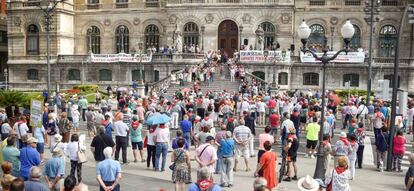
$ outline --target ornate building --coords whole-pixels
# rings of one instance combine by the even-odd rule
[[[263,30],[264,47],[268,48],[277,43],[281,46],[279,50],[292,51],[291,63],[257,63],[245,62],[248,71],[270,82],[275,74],[281,89],[317,89],[321,84],[321,67],[317,64],[301,63],[298,57],[298,51],[301,44],[296,31],[303,18],[312,30],[308,45],[318,49],[326,45],[335,50],[342,49],[344,44],[340,32],[340,28],[348,17],[355,26],[356,32],[350,45],[354,49],[361,48],[366,52],[368,48],[370,27],[365,20],[365,1],[361,0],[145,0],[68,0],[58,4],[57,9],[53,16],[53,29],[51,33],[51,47],[52,81],[60,83],[64,87],[69,87],[74,84],[124,85],[129,84],[143,71],[142,76],[146,81],[157,81],[190,64],[198,64],[203,61],[203,54],[154,54],[151,61],[141,65],[135,62],[104,63],[92,62],[88,53],[100,54],[133,53],[152,47],[159,49],[166,46],[174,46],[178,30],[184,45],[197,45],[202,52],[212,49],[226,51],[231,55],[243,45],[255,49],[256,31],[259,25]],[[42,89],[46,87],[47,72],[46,67],[46,50],[45,25],[43,16],[37,5],[38,1],[28,0],[13,0],[8,5],[8,21],[10,86],[17,89]],[[373,89],[375,90],[378,79],[392,79],[392,64],[400,17],[407,0],[381,0],[381,9],[374,24],[373,46],[374,51],[373,78]],[[363,63],[337,63],[329,65],[327,72],[327,89],[345,89],[345,82],[350,81],[350,87],[358,89],[366,89],[367,79],[367,61]],[[402,33],[401,53],[400,88],[414,92],[413,27],[407,24]],[[144,45],[140,50],[139,44]]]

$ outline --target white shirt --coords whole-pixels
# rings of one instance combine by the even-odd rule
[[[363,104],[361,104],[358,109],[358,114],[363,115],[369,114],[368,113],[368,108]]]
[[[257,103],[258,111],[259,112],[265,112],[265,110],[266,104],[263,102],[261,101]]]
[[[294,128],[295,128],[294,125],[294,123],[289,119],[285,119],[287,120],[284,120],[281,127],[282,127],[282,131],[284,129],[286,132],[287,134],[289,131],[289,129]]]
[[[10,132],[12,129],[8,123],[3,123],[5,124],[1,125],[1,133],[6,134],[10,133]]]
[[[76,142],[71,142],[67,144],[65,152],[65,155],[69,157],[70,159],[70,160],[74,161],[78,161],[78,157],[77,153],[79,148],[82,150],[85,150],[86,149],[84,145],[77,145],[80,143]]]
[[[154,133],[149,133],[148,131],[147,136],[147,145],[151,145],[154,146],[155,145],[154,138],[155,133],[153,132]]]
[[[156,137],[156,138],[155,142],[161,142],[168,143],[170,139],[170,133],[168,128],[167,127],[161,128],[157,127],[154,133]]]
[[[15,123],[14,128],[16,131],[16,132],[18,139],[21,139],[21,136],[23,136],[27,134],[27,131],[29,131],[29,129],[26,123],[21,123],[19,126],[18,123]]]
[[[128,126],[122,121],[120,120],[121,121],[116,121],[114,124],[114,126],[115,136],[119,136],[126,137],[129,130]]]
[[[413,121],[414,112],[414,108],[410,108],[412,109],[409,109],[407,113],[408,117],[409,122],[410,121]]]
[[[349,113],[352,115],[357,115],[358,114],[358,110],[356,106],[351,106],[349,109]]]

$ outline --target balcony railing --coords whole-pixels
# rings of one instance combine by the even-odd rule
[[[361,4],[361,0],[346,0],[345,2],[345,6],[360,6]]]
[[[118,2],[115,4],[115,8],[128,8],[128,2]]]
[[[146,1],[145,3],[146,7],[150,7],[148,8],[153,7],[159,7],[159,1]]]
[[[310,0],[309,3],[310,6],[325,6],[326,4],[325,0]]]
[[[40,6],[40,1],[26,1],[28,2],[23,2],[23,7],[27,7]]]
[[[399,1],[397,0],[383,0],[381,4],[383,6],[398,6],[399,5]]]
[[[94,3],[92,4],[87,4],[87,9],[99,9],[100,8],[100,4],[98,3]]]

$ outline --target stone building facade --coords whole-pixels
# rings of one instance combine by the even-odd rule
[[[68,89],[74,84],[126,85],[137,79],[138,71],[143,69],[145,81],[157,81],[186,66],[203,62],[203,54],[189,53],[170,55],[154,54],[151,62],[141,64],[135,63],[92,63],[88,53],[111,54],[122,52],[129,53],[138,52],[139,44],[143,44],[143,51],[152,46],[158,49],[167,46],[174,46],[178,30],[182,36],[183,44],[198,46],[202,53],[212,49],[230,52],[239,50],[241,46],[256,49],[256,31],[259,25],[264,29],[264,43],[266,48],[276,44],[280,45],[279,50],[292,51],[291,63],[276,64],[272,63],[244,63],[248,71],[262,77],[270,83],[274,74],[282,89],[317,89],[321,87],[321,67],[317,64],[301,63],[298,58],[298,49],[302,46],[296,31],[301,21],[305,20],[312,30],[309,45],[319,49],[325,45],[336,51],[344,47],[340,30],[346,19],[350,19],[357,31],[351,45],[353,49],[361,48],[366,52],[368,48],[370,26],[365,20],[365,1],[359,0],[145,0],[69,0],[58,4],[53,19],[53,29],[50,42],[51,46],[52,82],[57,82]],[[9,55],[8,66],[10,70],[10,86],[17,89],[42,89],[46,87],[47,74],[46,65],[46,47],[44,18],[38,7],[32,3],[37,1],[15,0],[8,3],[8,19]],[[374,24],[373,47],[373,89],[377,88],[377,80],[392,78],[393,58],[397,32],[403,8],[410,0],[382,0],[381,9]],[[351,81],[352,88],[366,89],[367,79],[367,61],[363,63],[343,64],[335,63],[328,66],[327,75],[327,89],[345,89],[344,82]],[[413,92],[414,87],[413,36],[413,27],[407,23],[402,32],[401,58],[400,88]]]

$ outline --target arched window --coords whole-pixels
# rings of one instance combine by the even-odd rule
[[[69,69],[68,72],[68,80],[75,80],[79,81],[81,79],[80,76],[80,70],[78,69]]]
[[[39,30],[37,26],[33,24],[32,24],[28,26],[27,31],[26,41],[27,45],[26,46],[26,50],[28,55],[38,55],[39,53]]]
[[[282,72],[278,74],[278,84],[281,85],[288,85],[288,73],[284,72]]]
[[[386,25],[382,27],[379,34],[379,45],[378,56],[381,57],[393,57],[395,53],[395,49],[397,38],[397,30],[394,26],[390,25]]]
[[[129,53],[129,31],[127,27],[123,25],[116,27],[116,49],[117,53]]]
[[[142,74],[142,78],[140,78],[141,72],[140,74],[140,70],[132,70],[132,81],[146,80],[145,79],[145,72],[143,69]]]
[[[184,45],[190,46],[194,44],[194,45],[198,45],[199,39],[199,29],[197,25],[198,24],[192,23],[194,22],[189,22],[184,25],[183,36],[184,42],[183,46]]]
[[[93,26],[89,28],[87,32],[87,40],[88,52],[96,54],[100,54],[100,30],[98,27],[94,26]]]
[[[154,82],[160,81],[159,80],[159,73],[161,73],[157,70],[154,70]]]
[[[359,75],[357,74],[344,74],[343,77],[343,86],[347,86],[345,84],[346,82],[350,82],[350,87],[358,87],[359,85]]]
[[[350,48],[356,50],[356,49],[361,48],[361,31],[359,27],[355,25],[353,25],[353,26],[355,30],[355,32],[353,36],[349,45]]]
[[[252,73],[252,74],[263,80],[265,80],[265,73],[261,71],[255,71],[253,72]]]
[[[317,50],[321,50],[326,45],[327,39],[325,35],[325,31],[324,27],[318,24],[314,24],[310,26],[311,32],[311,33],[308,40],[308,45]]]
[[[393,78],[394,80],[393,74],[388,74],[390,75],[384,75],[384,79],[387,80],[389,80],[389,87],[392,88],[393,86]],[[400,86],[400,76],[398,76],[397,88],[401,87]]]
[[[103,69],[99,70],[99,81],[112,81],[112,71],[108,69]]]
[[[28,70],[27,71],[27,79],[30,80],[39,80],[38,70],[34,69],[30,69]]]
[[[159,38],[160,34],[159,29],[156,25],[152,24],[149,24],[145,29],[145,49],[147,49],[154,46],[158,51],[159,49]]]
[[[317,73],[304,73],[303,76],[303,85],[307,85],[318,86],[319,84],[319,74]]]
[[[275,36],[275,28],[273,24],[269,22],[262,22],[261,25],[264,31],[264,43],[265,49],[269,49],[270,50],[273,44]]]

